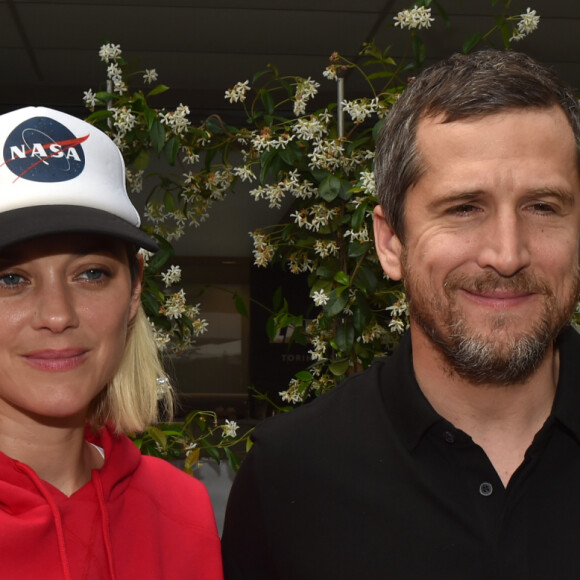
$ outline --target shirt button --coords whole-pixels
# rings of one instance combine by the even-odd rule
[[[491,495],[493,491],[493,487],[491,483],[487,482],[482,482],[479,487],[479,491],[481,495],[486,497]]]
[[[455,438],[454,434],[450,431],[445,431],[443,435],[444,435],[444,440],[448,443],[453,443],[455,442]]]

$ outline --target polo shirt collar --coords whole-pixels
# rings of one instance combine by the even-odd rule
[[[552,415],[564,425],[568,430],[572,432],[576,440],[580,442],[580,336],[574,328],[567,326],[558,337],[556,344],[560,354],[559,369],[559,376],[557,390],[553,408]]]
[[[411,334],[408,330],[403,336],[398,347],[391,356],[392,365],[387,365],[386,371],[389,375],[382,377],[383,391],[385,406],[396,431],[408,451],[414,449],[426,431],[437,422],[444,420],[433,408],[421,390],[415,378],[413,367],[411,339]]]
[[[414,450],[427,430],[439,422],[449,423],[435,411],[421,390],[415,378],[412,360],[411,334],[408,330],[403,336],[399,346],[391,356],[393,366],[388,365],[388,376],[383,377],[381,383],[389,386],[383,389],[385,406],[393,424],[407,450]],[[574,434],[575,438],[580,442],[580,335],[569,325],[559,335],[556,344],[560,352],[560,370],[556,397],[554,403],[552,415]]]

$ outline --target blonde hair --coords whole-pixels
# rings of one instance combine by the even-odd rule
[[[130,326],[122,361],[115,375],[93,402],[89,411],[88,421],[91,427],[96,430],[108,423],[118,433],[142,432],[150,425],[156,423],[162,414],[170,421],[173,413],[173,391],[162,364],[151,327],[141,304]]]

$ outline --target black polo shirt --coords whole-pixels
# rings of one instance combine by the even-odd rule
[[[444,578],[448,580],[496,579],[580,579],[580,337],[569,327],[559,336],[560,376],[553,412],[533,442],[506,489],[482,449],[464,433],[437,414],[420,391],[413,374],[410,335],[405,336],[395,355],[381,360],[317,400],[287,414],[264,421],[255,432],[255,444],[236,477],[228,505],[223,538],[223,549],[226,580],[251,579],[405,579]]]

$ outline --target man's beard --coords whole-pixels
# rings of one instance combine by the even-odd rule
[[[425,286],[419,287],[410,270],[405,268],[407,276],[405,284],[411,319],[420,326],[447,360],[452,370],[465,379],[475,384],[487,384],[506,385],[525,382],[539,366],[553,342],[563,327],[569,322],[575,307],[580,287],[580,275],[577,268],[567,300],[559,304],[553,291],[547,283],[524,271],[508,278],[491,271],[474,278],[451,273],[444,282],[445,300],[438,296],[428,297],[429,288]],[[491,312],[489,335],[479,333],[469,326],[465,314],[456,304],[456,297],[460,289],[477,293],[498,290],[510,291],[519,294],[533,293],[543,298],[542,311],[530,329],[523,333],[509,327],[522,320],[507,313]]]

